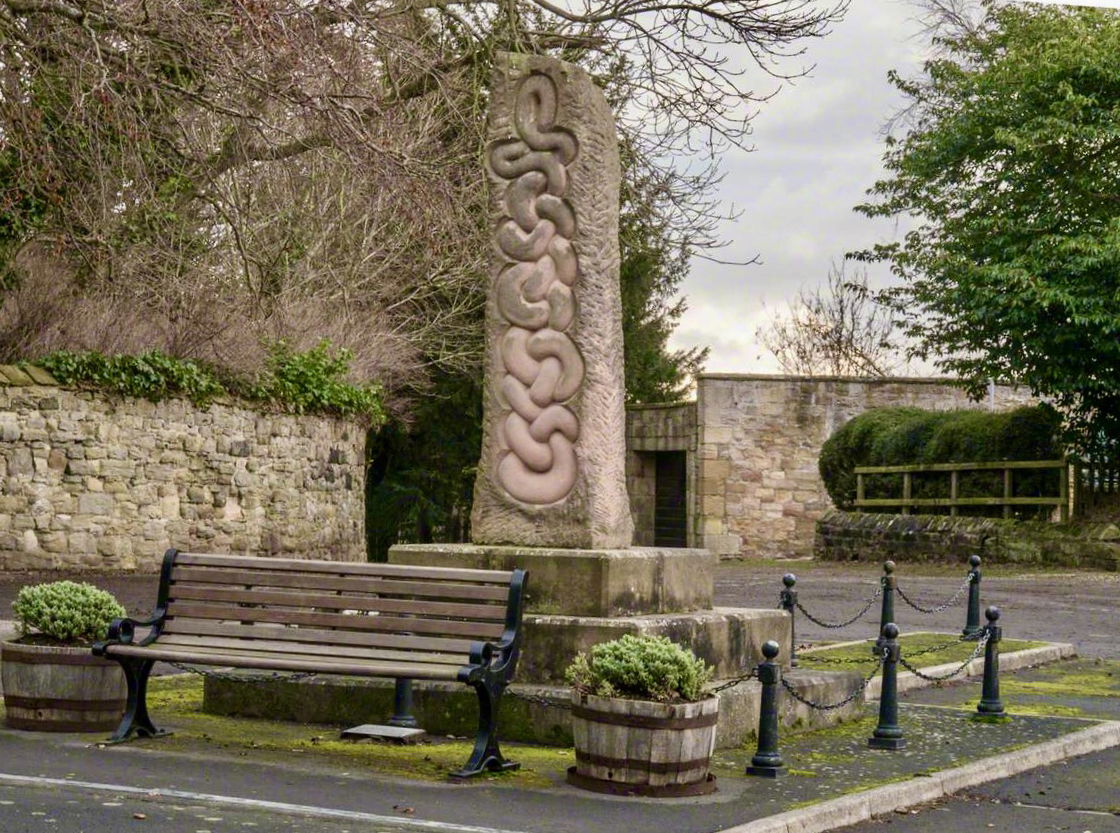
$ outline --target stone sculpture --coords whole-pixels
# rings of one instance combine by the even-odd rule
[[[483,450],[475,493],[471,535],[476,543],[561,547],[628,547],[632,530],[625,489],[622,348],[617,239],[619,166],[613,117],[603,95],[580,68],[541,56],[504,55],[499,58],[493,91],[486,165],[493,187],[495,265],[487,313],[487,360]]]

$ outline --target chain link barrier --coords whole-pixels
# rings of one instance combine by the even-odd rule
[[[821,627],[828,629],[837,629],[845,627],[852,624],[862,618],[872,607],[883,592],[883,588],[881,584],[872,596],[861,610],[854,616],[848,620],[838,623],[830,623],[817,618],[810,613],[799,601],[795,602],[797,609],[811,621]]]
[[[295,682],[317,676],[317,672],[288,672],[276,671],[268,674],[254,675],[249,676],[171,661],[163,660],[164,663],[176,669],[181,671],[224,681],[260,684],[282,681],[287,682]]]
[[[971,582],[971,576],[967,576],[962,584],[953,595],[943,604],[931,607],[923,607],[912,600],[906,595],[901,586],[896,586],[896,590],[900,598],[909,606],[920,613],[927,614],[934,614],[942,612],[957,604],[961,599]]]
[[[740,684],[748,681],[757,677],[758,673],[757,668],[753,668],[750,672],[735,678],[729,680],[714,688],[708,690],[708,695],[714,695]]]
[[[571,710],[571,702],[514,690],[513,688],[505,690],[507,695],[520,700],[549,708],[564,710]],[[725,681],[713,688],[706,689],[705,694],[709,696],[714,696],[728,689],[751,680],[757,677],[757,667],[744,674]]]
[[[984,650],[989,638],[988,631],[983,631],[972,654],[950,673],[943,675],[933,675],[925,673],[907,661],[905,657],[900,655],[899,662],[904,668],[923,680],[934,682],[942,682],[957,676],[963,672],[970,663],[977,659]]]
[[[820,711],[829,711],[841,708],[851,703],[861,696],[877,673],[881,670],[886,654],[885,648],[878,658],[870,673],[865,676],[858,687],[850,694],[839,702],[824,704],[813,701],[801,695],[796,689],[784,676],[781,680],[781,684],[788,694],[796,700],[812,709]]]
[[[852,657],[845,658],[841,657],[831,657],[819,656],[814,653],[804,653],[799,655],[800,660],[815,664],[818,663],[836,665],[849,665],[866,666],[878,661],[873,656],[869,657],[856,658]]]

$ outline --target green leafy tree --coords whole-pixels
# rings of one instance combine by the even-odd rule
[[[629,164],[624,171],[619,235],[621,260],[620,273],[626,400],[631,403],[668,402],[682,398],[707,357],[708,348],[669,350],[668,341],[686,308],[685,299],[677,295],[681,281],[687,273],[691,249],[690,241],[675,235],[673,214],[659,198],[658,178]]]
[[[917,79],[891,74],[891,80],[909,101],[897,125],[903,134],[888,136],[884,159],[888,175],[869,190],[870,200],[856,209],[871,217],[912,217],[916,221],[903,240],[856,254],[860,259],[887,260],[904,283],[886,296],[919,344],[918,355],[933,358],[941,369],[961,375],[976,396],[991,377],[1015,380],[1055,403],[1083,445],[1107,432],[1116,437],[1120,426],[1120,81],[1120,14],[1111,10],[1072,7],[1014,6],[983,2],[979,20],[941,18],[947,25],[935,31],[937,53]]]

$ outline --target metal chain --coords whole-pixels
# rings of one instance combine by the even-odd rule
[[[979,657],[980,654],[984,649],[988,640],[988,634],[985,630],[983,637],[978,642],[971,656],[966,659],[955,669],[951,672],[945,675],[932,675],[924,673],[907,661],[905,657],[900,656],[899,661],[902,666],[918,677],[925,680],[933,682],[941,682],[952,678],[958,675],[972,662]]]
[[[570,710],[571,706],[570,702],[564,701],[559,701],[542,696],[525,693],[508,688],[506,692],[511,697],[546,707],[564,710]],[[749,673],[727,680],[716,687],[705,690],[708,696],[713,696],[732,687],[748,681],[757,676],[757,669],[752,669]]]
[[[814,653],[803,653],[799,655],[799,659],[814,664],[819,663],[826,664],[849,665],[868,665],[878,660],[865,657],[857,658],[828,657],[820,656]]]
[[[982,630],[972,635],[959,637],[953,641],[917,650],[911,651],[907,654],[911,657],[915,657],[938,652],[951,648],[966,642],[974,641],[982,637],[983,632]]]
[[[265,675],[246,676],[170,661],[163,661],[168,665],[182,671],[225,681],[260,684],[280,681],[293,682],[316,676],[317,672],[275,672]]]
[[[838,709],[849,704],[861,696],[871,681],[881,668],[885,657],[885,653],[880,655],[874,667],[868,675],[864,677],[858,688],[841,701],[829,704],[821,704],[802,696],[785,677],[781,679],[782,686],[795,700],[815,710],[826,711]]]
[[[949,600],[942,604],[937,606],[927,608],[920,605],[911,600],[905,593],[901,587],[896,585],[896,589],[901,599],[912,608],[921,613],[926,614],[934,614],[942,612],[958,603],[971,582],[971,576],[968,576]]]
[[[819,626],[829,629],[836,629],[845,627],[861,619],[871,608],[884,590],[881,584],[867,603],[853,618],[840,623],[829,623],[815,617],[804,608],[800,601],[796,602],[796,608],[811,621]]]
[[[717,694],[725,690],[750,680],[757,676],[757,667],[745,674],[722,683],[718,686],[713,688],[707,689],[707,694],[710,696]]]

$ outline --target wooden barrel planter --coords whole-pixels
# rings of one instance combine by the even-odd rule
[[[574,692],[573,697],[572,722],[577,764],[568,770],[568,782],[585,789],[612,794],[663,797],[704,795],[716,790],[715,778],[709,772],[709,763],[715,744],[718,713],[718,697],[696,702],[672,704],[584,695]]]
[[[115,729],[121,720],[126,705],[127,689],[123,673],[118,663],[93,656],[88,647],[52,646],[5,642],[0,647],[0,667],[7,726],[16,729],[65,732],[95,732]]]

